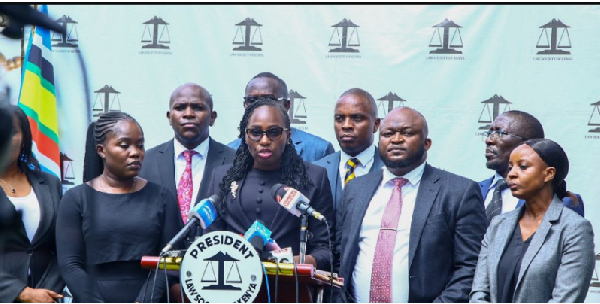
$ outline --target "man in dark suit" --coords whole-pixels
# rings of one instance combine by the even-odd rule
[[[385,165],[384,170],[372,172],[350,181],[343,193],[340,207],[342,228],[337,230],[338,242],[341,246],[340,276],[345,277],[345,285],[340,293],[339,301],[349,302],[467,302],[473,279],[481,243],[487,224],[480,191],[475,182],[426,164],[427,152],[431,146],[426,120],[421,114],[411,108],[399,107],[390,112],[381,122],[379,142],[379,154]]]
[[[487,168],[495,171],[495,175],[480,182],[479,183],[489,223],[497,215],[513,210],[521,205],[525,202],[514,197],[508,188],[505,180],[508,173],[508,165],[511,152],[518,146],[528,139],[543,139],[545,136],[543,128],[539,120],[530,114],[522,111],[512,110],[499,115],[494,121],[488,132],[484,133],[486,146],[485,154]],[[575,202],[571,197],[567,196],[562,200],[565,206],[572,209],[583,217],[584,215],[584,204],[579,195],[577,195],[579,201]]]
[[[371,94],[359,88],[352,88],[343,93],[337,101],[334,112],[334,128],[341,151],[329,155],[313,163],[326,169],[333,196],[334,212],[337,218],[337,208],[342,195],[342,191],[348,181],[356,177],[364,175],[370,172],[379,170],[384,166],[380,158],[376,146],[373,145],[374,135],[379,127],[380,120],[377,116],[377,105]]]
[[[291,103],[288,97],[288,92],[286,83],[281,79],[272,73],[268,72],[262,72],[252,78],[248,83],[245,90],[244,107],[246,108],[259,97],[269,98],[281,102],[285,109],[289,111]],[[291,127],[291,140],[294,145],[299,156],[305,161],[310,162],[318,160],[325,156],[335,152],[331,143],[319,137],[296,128]],[[241,145],[241,138],[237,138],[227,145],[236,150]]]

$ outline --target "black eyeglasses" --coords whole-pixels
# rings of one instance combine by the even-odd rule
[[[487,138],[496,139],[502,137],[511,136],[519,138],[522,140],[526,140],[527,139],[519,135],[505,131],[505,130],[498,129],[496,130],[489,130],[485,132],[483,132],[483,140],[484,142]]]
[[[246,129],[246,133],[249,139],[253,141],[258,142],[262,139],[263,135],[267,136],[269,140],[274,141],[278,140],[281,136],[282,135],[284,130],[288,130],[287,128],[277,127],[273,127],[266,130],[264,131],[260,129]]]
[[[285,98],[278,98],[274,95],[270,94],[265,94],[267,95],[256,95],[244,97],[244,103],[248,105],[252,104],[258,100],[260,98],[268,99],[270,100],[282,102],[286,100]]]

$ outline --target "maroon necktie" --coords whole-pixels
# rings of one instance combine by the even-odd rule
[[[372,267],[371,285],[369,302],[374,303],[388,303],[392,302],[392,277],[393,254],[396,240],[396,231],[401,213],[402,205],[402,199],[401,190],[402,186],[406,184],[409,180],[402,178],[393,178],[394,188],[391,197],[386,207],[382,220],[378,238],[375,250],[375,254]]]
[[[186,224],[193,194],[193,178],[191,166],[192,166],[192,156],[198,152],[187,150],[182,153],[186,161],[186,166],[179,183],[177,191],[178,195],[178,200],[183,223]]]

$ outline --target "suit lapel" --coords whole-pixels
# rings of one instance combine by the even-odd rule
[[[562,212],[563,205],[562,201],[555,196],[547,210],[545,215],[534,236],[528,249],[523,257],[517,283],[515,287],[515,294],[523,277],[529,266],[543,245],[552,226],[552,223],[558,220]]]
[[[334,210],[338,209],[337,208],[338,201],[341,199],[342,187],[341,181],[339,175],[339,167],[341,156],[341,152],[336,152],[331,160],[327,160],[327,164],[328,168],[327,173],[329,181],[330,181],[333,198],[334,206]]]
[[[493,240],[490,240],[490,244],[488,250],[489,255],[489,260],[488,264],[493,271],[492,275],[490,275],[490,285],[492,298],[495,298],[497,293],[496,286],[497,288],[497,275],[496,271],[502,255],[512,236],[522,212],[513,213],[506,218],[500,223]]]
[[[49,229],[51,224],[54,217],[54,210],[53,206],[52,197],[49,187],[44,181],[44,180],[36,176],[31,174],[27,174],[31,184],[32,184],[33,190],[36,195],[40,209],[40,221],[39,226],[34,236],[32,241],[32,245],[36,245],[45,236]]]
[[[479,183],[479,187],[480,186],[483,199],[485,201],[486,198],[488,193],[491,186],[491,184],[494,178],[494,176],[492,176],[492,177],[483,181]]]
[[[194,205],[201,200],[205,198],[208,187],[209,182],[213,172],[214,168],[224,163],[223,154],[223,147],[218,146],[213,139],[209,137],[209,147],[207,155],[202,179],[200,183],[197,196]]]
[[[378,149],[378,147],[376,146],[374,154],[374,159],[373,164],[370,169],[369,172],[373,172],[374,171],[379,170],[384,166],[383,162],[380,157]]]
[[[156,165],[160,174],[161,184],[166,187],[176,195],[177,195],[177,191],[175,181],[175,165],[174,144],[173,139],[164,144],[159,151],[158,160],[156,163]]]
[[[436,169],[426,164],[420,183],[416,198],[415,207],[412,218],[409,241],[409,269],[411,265],[423,231],[424,226],[437,195],[440,187],[437,182],[440,178],[436,173]]]

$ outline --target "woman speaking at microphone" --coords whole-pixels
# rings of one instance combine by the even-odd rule
[[[166,278],[163,272],[155,273],[147,280],[150,271],[141,269],[140,261],[143,255],[158,255],[161,249],[177,232],[179,212],[176,199],[166,188],[137,177],[145,154],[143,132],[137,121],[124,112],[109,112],[101,116],[88,130],[85,158],[84,183],[67,191],[61,201],[57,218],[56,235],[59,266],[75,302],[160,302],[165,291]]]
[[[215,168],[209,187],[208,195],[219,194],[221,198],[216,207],[220,217],[208,228],[207,232],[224,230],[243,235],[256,220],[261,220],[272,233],[271,238],[277,242],[281,248],[292,247],[295,261],[299,263],[300,237],[300,218],[290,213],[276,202],[270,193],[273,186],[279,183],[297,189],[310,200],[310,205],[324,215],[333,229],[332,195],[325,169],[304,162],[298,155],[290,139],[290,119],[285,109],[276,101],[259,97],[254,103],[247,107],[239,126],[239,137],[242,143],[237,150],[234,163]],[[308,229],[313,236],[307,241],[306,264],[311,264],[320,269],[330,270],[330,254],[327,225],[313,218],[309,218]]]

